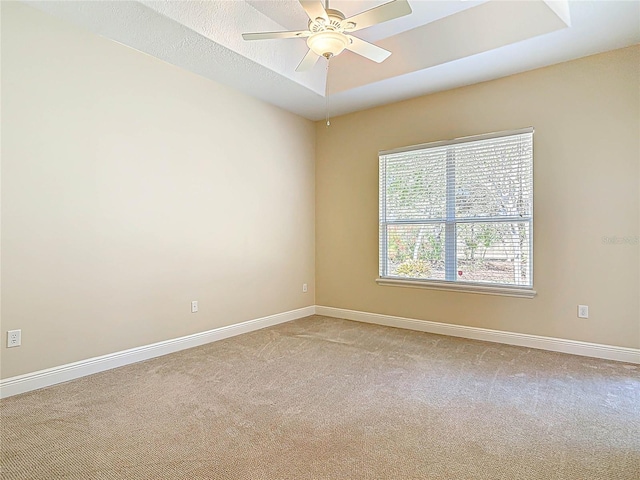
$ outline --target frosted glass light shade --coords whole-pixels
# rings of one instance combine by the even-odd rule
[[[307,39],[307,43],[310,49],[319,56],[335,56],[341,53],[349,43],[348,37],[342,33],[330,31],[325,31],[314,34]]]

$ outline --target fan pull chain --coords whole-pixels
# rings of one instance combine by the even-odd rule
[[[329,114],[329,74],[330,56],[327,56],[326,70],[325,93],[325,103],[326,119],[326,123],[327,129],[330,125]]]

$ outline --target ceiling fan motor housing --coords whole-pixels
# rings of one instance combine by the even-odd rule
[[[339,31],[343,30],[342,22],[345,18],[344,14],[337,10],[331,9],[327,9],[326,12],[328,18],[328,22],[325,18],[319,17],[314,20],[309,20],[309,30],[314,33],[327,30],[332,30]]]

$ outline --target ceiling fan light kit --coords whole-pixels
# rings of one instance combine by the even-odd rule
[[[307,40],[308,47],[317,55],[328,58],[339,55],[348,46],[350,42],[348,37],[342,33],[331,31],[326,31],[311,35]]]

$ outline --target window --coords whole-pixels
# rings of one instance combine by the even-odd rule
[[[532,297],[536,293],[532,291],[533,165],[533,128],[471,137],[380,152],[380,284],[398,284]]]

